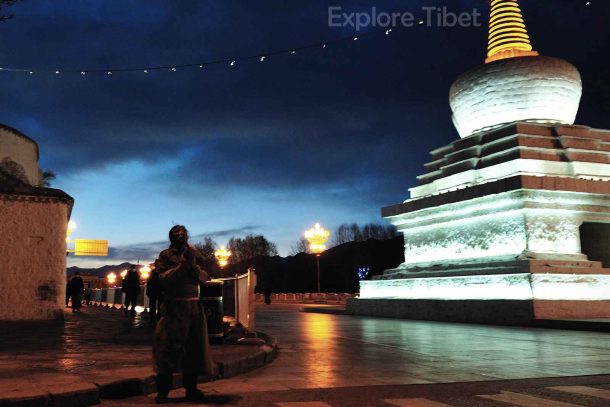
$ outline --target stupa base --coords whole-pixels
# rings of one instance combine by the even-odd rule
[[[374,280],[361,282],[360,297],[347,301],[347,312],[351,314],[412,319],[512,325],[528,324],[535,320],[548,319],[583,319],[610,318],[610,301],[607,294],[610,290],[610,269],[603,268],[600,262],[573,260],[517,260],[510,262],[489,263],[460,267],[454,266],[414,272],[403,269],[392,270]]]

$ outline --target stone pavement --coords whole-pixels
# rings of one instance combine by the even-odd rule
[[[0,406],[80,406],[98,403],[100,398],[118,398],[150,393],[154,391],[151,347],[153,330],[142,313],[134,317],[126,317],[122,311],[102,307],[84,306],[79,313],[72,313],[67,309],[65,322],[54,321],[42,322],[0,322]],[[212,351],[217,370],[217,376],[203,380],[212,380],[231,377],[262,366],[272,361],[277,353],[277,345],[272,338],[260,333],[268,344],[251,346],[232,344],[212,344]],[[176,377],[175,387],[181,382]]]
[[[274,363],[237,377],[200,384],[199,388],[207,395],[205,406],[271,407],[504,407],[610,407],[610,369],[610,336],[603,332],[478,325],[362,317],[327,313],[335,307],[318,305],[319,312],[300,312],[302,304],[274,304],[256,304],[256,323],[258,328],[275,336],[281,345],[281,351]],[[125,407],[152,406],[153,394],[120,400],[103,400],[100,407]],[[173,406],[185,406],[181,389],[171,392]]]

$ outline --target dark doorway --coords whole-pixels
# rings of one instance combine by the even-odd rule
[[[602,223],[584,223],[580,228],[580,236],[582,253],[588,256],[589,260],[594,261],[601,261],[604,268],[610,268],[610,224]]]

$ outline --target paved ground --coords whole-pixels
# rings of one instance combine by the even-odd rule
[[[416,321],[409,321],[299,312],[299,305],[272,304],[271,306],[257,305],[257,328],[278,338],[281,350],[273,364],[235,378],[203,384],[199,387],[211,396],[208,405],[268,406],[292,407],[362,406],[459,407],[472,406],[491,407],[522,406],[531,407],[610,406],[610,337],[605,333],[486,326]],[[102,405],[116,407],[146,405],[152,404],[152,395],[124,400],[103,401]],[[171,393],[177,403],[181,402],[181,391]]]
[[[146,319],[148,314],[139,314],[134,317],[125,316],[120,310],[97,307],[83,307],[80,313],[66,312],[66,322],[0,322],[0,406],[11,405],[84,405],[98,402],[100,397],[119,397],[147,393],[154,390],[151,345],[153,331]],[[267,346],[248,346],[223,344],[212,346],[213,357],[218,367],[218,374],[227,377],[242,373],[270,362],[274,356],[274,349]]]

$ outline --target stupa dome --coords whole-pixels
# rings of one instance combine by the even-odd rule
[[[453,114],[453,121],[462,138],[518,121],[541,123],[574,124],[582,93],[582,83],[580,75],[576,67],[562,59],[541,56],[532,49],[523,18],[517,0],[491,0],[489,43],[486,64],[462,74],[453,84],[450,91],[450,103]]]
[[[576,67],[562,59],[538,56],[505,59],[492,62],[469,71],[459,77],[452,86],[450,92],[450,103],[453,114],[453,121],[461,137],[464,138],[481,131],[488,130],[510,123],[521,121],[525,122],[574,124],[582,93],[582,84],[580,75]]]

